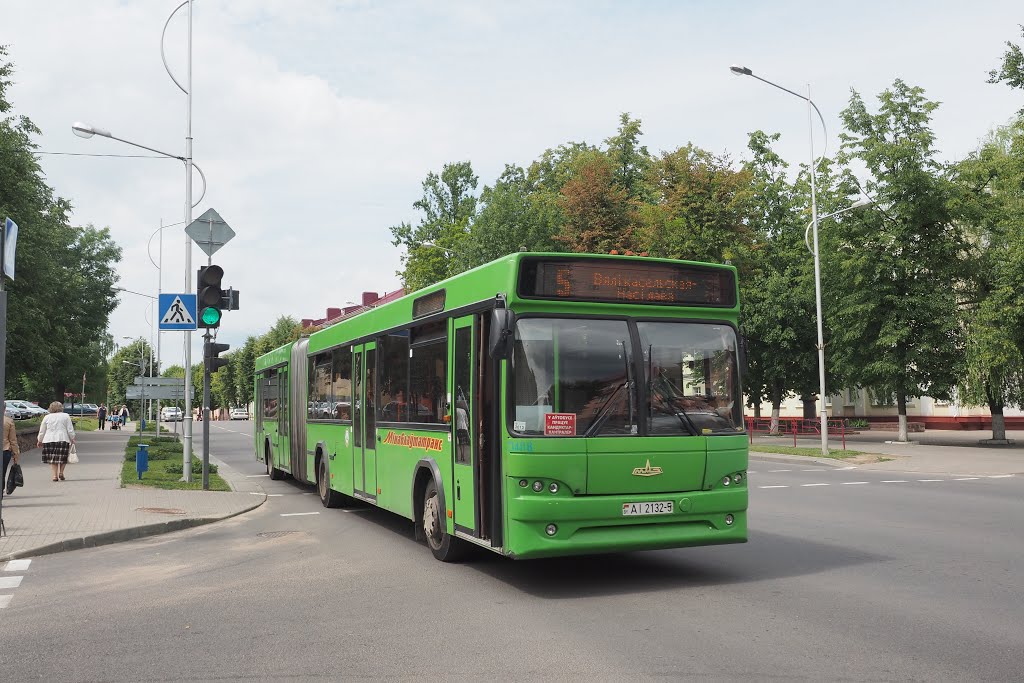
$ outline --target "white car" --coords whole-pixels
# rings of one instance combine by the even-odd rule
[[[248,412],[247,408],[231,408],[230,411],[229,416],[231,420],[241,419],[242,420],[248,420],[249,418]]]
[[[46,415],[48,410],[28,401],[20,400],[12,400],[7,402],[23,410],[28,410],[33,416]]]
[[[161,421],[183,421],[183,415],[181,409],[177,407],[170,406],[161,408]]]

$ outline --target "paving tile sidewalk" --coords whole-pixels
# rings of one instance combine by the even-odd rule
[[[41,449],[26,450],[20,457],[26,484],[3,499],[3,517],[7,535],[0,538],[0,561],[113,543],[213,522],[251,510],[267,500],[261,487],[219,461],[220,473],[234,490],[229,492],[163,490],[149,487],[120,487],[120,475],[125,444],[132,431],[79,432],[77,442],[80,463],[66,466],[66,482],[52,482],[50,466],[41,463]]]
[[[911,434],[911,443],[892,443],[896,436],[896,432],[866,432],[846,436],[847,448],[884,455],[891,459],[886,462],[857,465],[861,469],[941,474],[974,475],[993,475],[1024,474],[1024,431],[1007,432],[1007,437],[1015,441],[1014,446],[996,447],[979,445],[979,440],[991,438],[991,431],[956,431],[934,430],[929,432]],[[844,467],[850,464],[841,460],[757,453],[751,452],[751,458],[779,462],[813,462],[828,466]],[[768,445],[792,446],[792,437],[784,438],[755,435],[754,448],[759,444]],[[820,445],[820,437],[810,436],[798,438],[797,446],[813,448]],[[830,436],[830,448],[840,448],[840,442],[838,437]]]

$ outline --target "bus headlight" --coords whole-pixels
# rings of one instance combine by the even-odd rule
[[[733,475],[733,483],[739,485],[741,482],[744,476],[740,473],[736,473],[738,474]]]
[[[543,490],[544,487],[542,482],[538,480],[533,483],[533,489],[535,492],[539,492]]]
[[[726,475],[723,479],[722,482],[723,486],[728,486],[731,484],[732,480],[731,476]]]
[[[559,485],[555,482],[551,482],[549,486],[549,491],[553,494],[557,493],[559,489]]]
[[[548,536],[554,536],[557,532],[557,526],[554,524],[548,524],[545,530]]]
[[[727,514],[725,518],[725,522],[727,526],[731,526],[734,522],[734,518],[732,514]]]

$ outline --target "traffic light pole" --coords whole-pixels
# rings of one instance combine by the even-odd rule
[[[203,415],[202,472],[202,490],[209,490],[209,463],[210,441],[210,428],[209,424],[211,412],[210,408],[211,398],[211,358],[206,351],[213,337],[208,330],[204,335],[204,362],[202,407]]]

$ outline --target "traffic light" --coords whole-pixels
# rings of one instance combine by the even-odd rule
[[[204,344],[204,361],[207,366],[208,370],[211,374],[229,363],[228,359],[218,357],[220,353],[227,351],[231,346],[226,343],[220,343],[209,341]]]
[[[198,271],[197,287],[198,326],[209,329],[219,328],[223,308],[222,304],[224,293],[221,289],[221,283],[224,273],[223,269],[216,265],[202,266]]]

